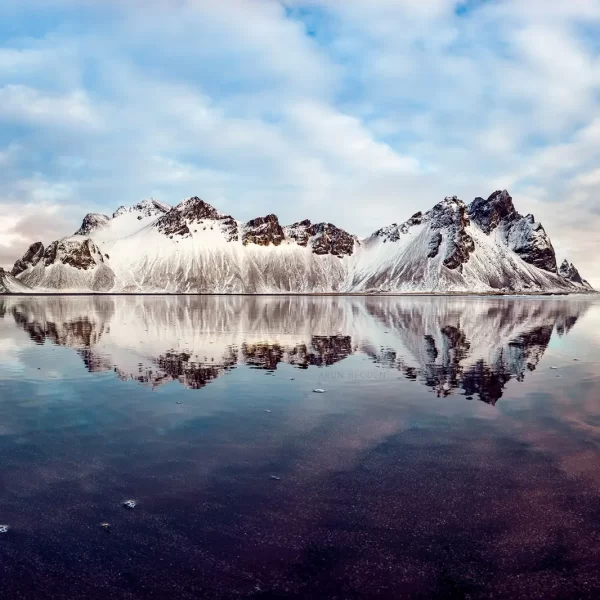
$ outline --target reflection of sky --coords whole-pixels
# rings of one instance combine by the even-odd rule
[[[510,378],[497,405],[466,399],[459,388],[446,397],[360,350],[328,367],[301,369],[283,362],[272,371],[240,365],[195,391],[174,380],[153,389],[109,371],[89,373],[75,348],[50,343],[35,346],[7,313],[0,321],[0,454],[4,459],[0,480],[0,522],[9,521],[23,542],[6,556],[9,571],[18,564],[37,565],[37,570],[64,575],[69,570],[100,580],[123,560],[142,570],[152,568],[163,577],[152,582],[157,591],[189,582],[191,569],[198,569],[210,589],[223,584],[226,593],[249,593],[257,580],[268,589],[318,590],[343,581],[364,593],[374,581],[411,585],[429,595],[440,580],[504,591],[504,597],[521,597],[556,585],[576,596],[576,583],[585,575],[594,587],[595,529],[600,480],[597,474],[600,415],[595,337],[588,324],[595,320],[599,305],[595,302],[562,339],[554,334],[538,365],[521,380]],[[381,332],[374,321],[372,338],[369,329],[361,329],[363,346],[379,350],[391,335],[404,339],[405,360],[420,336],[405,337],[388,322]],[[114,524],[110,554],[94,554],[96,524],[104,519]],[[133,516],[123,515],[119,502],[130,495],[140,501]],[[101,350],[110,361],[126,359],[128,351],[113,353],[114,343],[106,343]],[[162,330],[168,348],[176,340],[186,343],[184,330],[172,339]],[[230,571],[250,573],[248,579],[228,580]],[[110,578],[109,590],[120,590],[123,581]],[[482,347],[467,335],[473,349]],[[510,586],[516,572],[519,588]],[[482,321],[471,331],[484,331]],[[330,567],[319,572],[320,560]]]

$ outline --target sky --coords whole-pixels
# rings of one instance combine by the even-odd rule
[[[393,222],[401,222],[452,194],[466,201],[507,188],[521,214],[533,213],[550,235],[560,261],[568,257],[591,283],[600,288],[600,263],[595,252],[600,222],[600,0],[219,0],[1,0],[0,13],[0,265],[9,268],[33,241],[49,242],[74,232],[87,212],[111,212],[151,196],[173,205],[194,194],[241,221],[274,212],[284,225],[304,219],[329,221],[361,237]]]

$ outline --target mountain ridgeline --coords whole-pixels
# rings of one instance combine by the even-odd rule
[[[198,197],[192,197],[173,207],[153,199],[116,210],[112,216],[94,213],[86,215],[75,235],[54,241],[46,247],[40,242],[32,244],[10,273],[0,272],[0,292],[25,292],[206,293],[387,293],[433,292],[574,293],[592,291],[591,286],[566,259],[558,268],[554,248],[542,225],[531,215],[519,215],[507,190],[495,192],[486,199],[477,197],[468,205],[455,196],[445,198],[426,213],[418,212],[404,223],[388,225],[363,240],[330,223],[313,223],[307,219],[284,227],[273,213],[244,222],[222,213]]]

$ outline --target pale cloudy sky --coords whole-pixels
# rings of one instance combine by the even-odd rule
[[[550,234],[560,259],[566,256],[599,288],[600,266],[595,250],[600,218],[600,0],[74,0],[0,0],[0,265],[10,266],[32,241],[48,242],[74,231],[87,211],[112,213],[116,208],[152,196],[173,204],[195,194],[242,220],[275,211],[284,224],[305,218],[330,221],[360,236],[429,208],[448,194],[467,200],[507,187],[521,213],[533,212]]]

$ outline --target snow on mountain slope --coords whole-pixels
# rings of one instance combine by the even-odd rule
[[[517,212],[507,191],[497,191],[486,200],[477,197],[469,206],[454,196],[446,198],[426,213],[416,213],[407,222],[382,228],[363,241],[330,223],[312,223],[308,219],[283,227],[274,213],[241,223],[197,197],[188,198],[172,208],[152,198],[129,208],[121,207],[111,216],[88,214],[74,236],[57,241],[45,249],[41,243],[32,245],[12,271],[22,283],[41,290],[73,291],[203,293],[434,292],[488,292],[493,290],[519,292],[579,292],[592,289],[568,268],[557,271],[554,249],[543,227],[530,215],[523,217]]]
[[[11,273],[9,273],[0,267],[0,294],[11,294],[30,293],[33,291],[30,287],[16,279]]]

